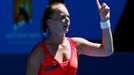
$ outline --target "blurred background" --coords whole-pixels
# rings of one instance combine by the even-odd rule
[[[97,42],[101,43],[101,37],[100,21],[98,11],[96,5],[96,0],[84,0],[86,1],[80,0],[29,0],[0,0],[0,43],[0,75],[25,75],[26,66],[28,55],[36,44],[42,40],[40,21],[42,17],[45,7],[51,2],[56,1],[60,1],[65,3],[69,11],[71,17],[70,18],[71,21],[70,30],[67,34],[68,37],[71,37],[76,36],[85,38],[93,42]],[[113,35],[114,42],[115,52],[112,56],[104,58],[89,57],[81,55],[79,59],[79,64],[78,75],[96,75],[100,74],[107,75],[115,75],[119,74],[124,75],[134,75],[134,72],[132,71],[134,67],[134,50],[133,43],[134,41],[132,25],[133,25],[132,21],[133,15],[132,2],[129,0],[100,0],[100,3],[105,2],[109,5],[111,14],[110,20],[111,22],[111,27]]]

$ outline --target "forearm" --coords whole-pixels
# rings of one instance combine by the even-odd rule
[[[112,54],[114,49],[113,46],[113,40],[111,28],[109,27],[110,28],[106,28],[102,29],[102,45],[104,49],[105,50],[107,51],[105,52]]]

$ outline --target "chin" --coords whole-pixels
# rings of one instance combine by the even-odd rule
[[[67,30],[63,33],[66,33],[70,30]]]

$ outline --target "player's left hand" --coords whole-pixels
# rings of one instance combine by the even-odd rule
[[[96,0],[96,4],[98,8],[100,16],[100,20],[103,22],[104,22],[110,19],[110,9],[106,3],[102,3],[102,6],[99,1],[100,0]]]

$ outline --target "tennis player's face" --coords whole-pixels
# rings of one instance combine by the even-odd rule
[[[64,33],[68,32],[70,23],[69,14],[68,10],[67,9],[64,5],[60,4],[58,5],[56,5],[52,8],[56,9],[56,10],[52,16],[51,20],[51,24],[50,27],[51,31],[60,33]]]

